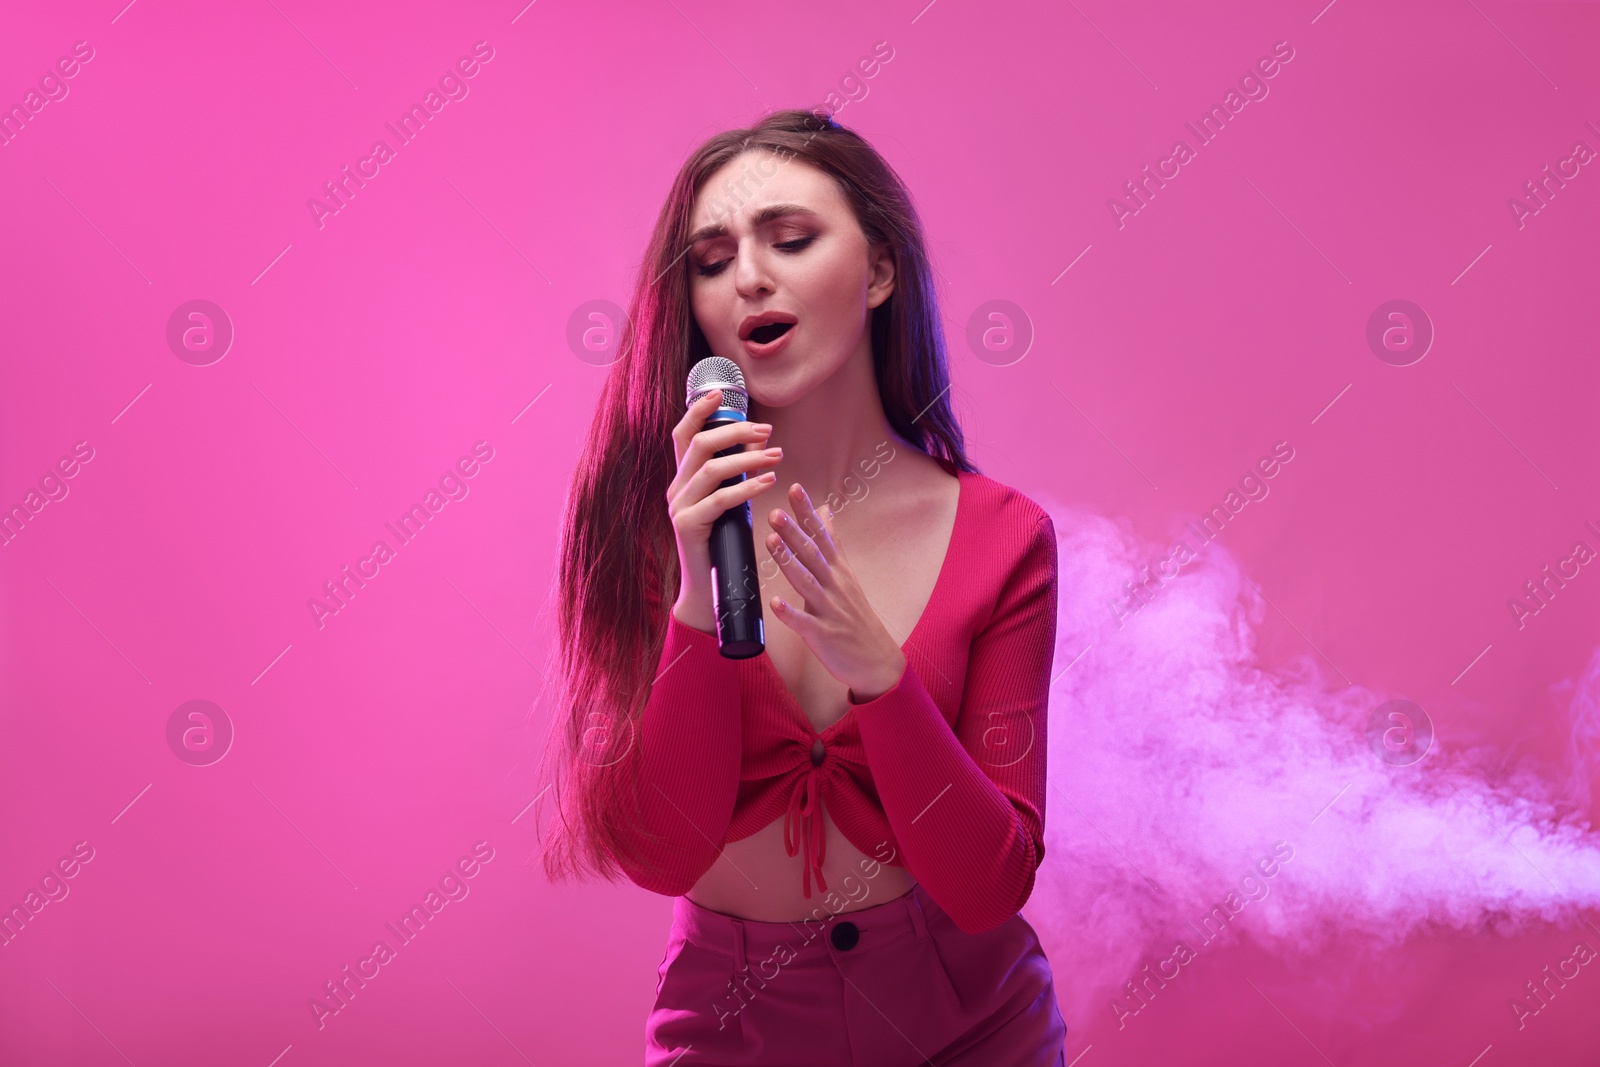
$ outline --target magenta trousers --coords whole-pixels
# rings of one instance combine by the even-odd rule
[[[918,883],[901,897],[860,910],[792,923],[743,920],[701,907],[685,897],[675,898],[673,926],[658,973],[656,1001],[646,1023],[646,1067],[705,1065],[781,1067],[915,1067],[1064,1067],[1065,1025],[1057,1004],[1050,967],[1032,927],[1019,913],[984,934],[964,934]]]

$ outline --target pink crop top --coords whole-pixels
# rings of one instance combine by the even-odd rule
[[[802,888],[810,898],[812,877],[823,892],[824,807],[840,832],[865,854],[907,869],[962,930],[975,933],[992,928],[1016,913],[1028,899],[1042,857],[1047,762],[1046,721],[1056,625],[1057,546],[1052,520],[1035,502],[1003,484],[939,460],[960,482],[956,516],[945,558],[929,602],[904,646],[908,665],[893,688],[874,700],[854,705],[819,735],[765,652],[746,661],[721,657],[717,637],[670,619],[634,750],[645,792],[644,827],[660,840],[629,839],[633,848],[657,867],[653,873],[616,857],[634,882],[653,892],[682,896],[712,866],[726,843],[746,838],[782,816],[789,855],[802,854]]]

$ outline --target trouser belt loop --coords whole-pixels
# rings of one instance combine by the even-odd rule
[[[907,907],[909,913],[919,941],[925,941],[929,939],[929,933],[926,925],[923,910],[914,890],[906,895]]]
[[[734,974],[743,973],[747,969],[744,924],[738,920],[732,920],[735,959]]]

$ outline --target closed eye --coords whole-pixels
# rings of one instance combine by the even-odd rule
[[[794,254],[802,250],[815,240],[815,236],[811,235],[778,244],[774,247],[782,249],[790,254]],[[706,277],[714,276],[720,273],[728,261],[724,260],[716,264],[697,266],[697,272],[699,276]]]

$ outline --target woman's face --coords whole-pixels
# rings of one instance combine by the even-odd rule
[[[733,159],[707,179],[696,199],[690,225],[691,242],[687,260],[693,314],[713,353],[739,365],[753,401],[780,408],[803,397],[856,355],[870,361],[869,312],[891,296],[894,280],[893,262],[884,245],[871,248],[842,191],[832,177],[797,157],[784,158],[762,150],[748,151]],[[762,326],[764,316],[778,320]]]

